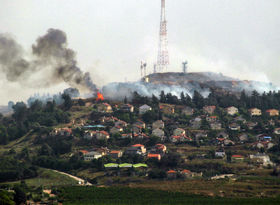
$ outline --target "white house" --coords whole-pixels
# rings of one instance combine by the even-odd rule
[[[186,134],[185,130],[181,128],[178,128],[173,131],[173,135],[177,136],[184,135]]]
[[[145,105],[140,106],[139,109],[139,114],[141,115],[147,112],[147,111],[151,111],[153,109],[151,107],[145,104]]]

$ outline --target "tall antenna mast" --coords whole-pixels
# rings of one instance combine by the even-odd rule
[[[165,7],[165,0],[161,0],[161,12],[160,25],[159,42],[159,46],[157,62],[157,70],[158,72],[162,72],[167,71],[167,67],[169,64],[169,56],[168,49],[167,30],[167,25]]]

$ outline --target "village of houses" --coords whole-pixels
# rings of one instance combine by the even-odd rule
[[[213,150],[214,155],[211,159],[218,160],[223,163],[236,163],[247,164],[249,169],[264,169],[278,166],[271,159],[268,152],[275,144],[274,136],[280,135],[280,128],[275,127],[278,123],[279,110],[272,109],[263,111],[257,108],[248,109],[247,117],[242,116],[236,107],[219,108],[219,113],[215,106],[204,106],[202,110],[196,110],[190,107],[159,103],[158,110],[161,114],[159,119],[147,124],[142,118],[147,112],[152,112],[154,108],[146,104],[136,106],[129,104],[117,104],[100,102],[94,104],[86,105],[94,108],[99,117],[93,120],[85,118],[79,118],[74,120],[71,126],[63,128],[56,128],[49,134],[55,136],[71,136],[73,129],[79,128],[83,130],[83,140],[87,142],[95,142],[99,141],[106,142],[116,135],[118,140],[129,140],[129,144],[116,146],[112,145],[108,148],[106,143],[101,146],[96,143],[92,143],[88,146],[80,147],[72,154],[79,154],[85,162],[99,159],[103,157],[108,157],[112,160],[104,165],[105,173],[121,175],[122,170],[132,169],[139,169],[148,176],[148,172],[153,169],[153,162],[159,162],[168,156],[172,152],[178,153],[183,161],[176,167],[160,167],[160,169],[166,173],[165,178],[174,179],[180,176],[184,178],[203,177],[204,173],[197,170],[186,169],[183,165],[187,165],[194,159],[205,160],[209,159],[208,152],[203,147]],[[255,129],[258,125],[258,117],[267,116],[267,123],[265,127],[274,126],[272,133],[268,133],[263,130]],[[136,117],[135,122],[130,122],[120,119],[113,114],[116,112],[129,115],[133,113]],[[210,178],[213,180],[226,177],[234,177],[237,173],[221,173]],[[135,163],[127,162],[118,159],[122,159],[134,158],[140,156],[142,161]],[[226,123],[221,120],[221,112],[230,121]],[[153,144],[148,143],[151,138],[158,140]],[[183,120],[173,120],[175,119],[185,119]]]

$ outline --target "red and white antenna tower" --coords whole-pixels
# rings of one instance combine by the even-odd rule
[[[161,0],[161,14],[160,25],[159,46],[157,62],[157,72],[162,72],[167,71],[167,67],[169,64],[169,56],[168,49],[167,30],[167,25],[165,7],[165,0]]]

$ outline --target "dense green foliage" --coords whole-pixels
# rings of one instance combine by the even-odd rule
[[[45,106],[41,101],[35,100],[28,108],[25,103],[21,102],[16,103],[13,107],[14,112],[12,117],[2,118],[0,121],[0,144],[6,144],[10,141],[14,140],[23,136],[30,130],[34,130],[38,131],[44,127],[48,127],[56,125],[60,123],[67,123],[70,121],[69,114],[62,109],[69,109],[69,105],[62,105],[61,108],[54,103],[56,102],[48,102]],[[64,99],[68,99],[66,95]]]
[[[279,204],[280,200],[279,198],[260,198],[262,199],[254,198],[239,199],[237,198],[215,198],[184,194],[185,193],[172,192],[135,188],[129,188],[113,187],[107,188],[85,187],[64,187],[59,190],[59,197],[63,202],[63,204],[123,204],[121,205],[130,204],[196,204],[236,204],[255,204],[259,203],[264,204]]]
[[[1,157],[0,160],[0,182],[10,181],[17,180],[21,179],[32,178],[37,176],[37,168],[28,164],[29,163],[21,162],[20,161],[9,157]]]

